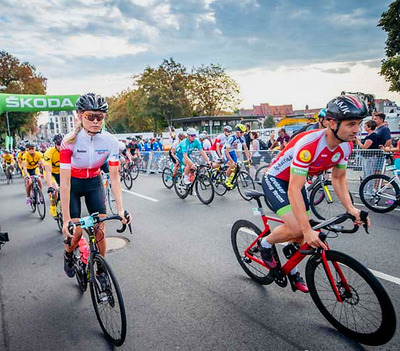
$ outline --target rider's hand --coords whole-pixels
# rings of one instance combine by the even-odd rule
[[[356,218],[354,222],[355,224],[359,226],[365,223],[360,219],[360,216],[361,210],[358,209],[353,206],[350,210],[347,211],[348,213]],[[367,227],[371,226],[370,225],[370,219],[368,215],[367,220]]]
[[[121,217],[123,225],[124,224],[130,224],[132,220],[132,215],[131,217],[130,213],[127,213],[127,216],[129,216],[129,220],[127,220],[125,214],[125,210],[121,210],[123,211],[119,211],[118,214]]]
[[[51,193],[52,195],[55,191],[55,189],[53,187],[49,187],[47,191],[48,195],[49,194]]]
[[[318,232],[311,229],[308,232],[304,233],[304,240],[310,245],[315,248],[320,247],[324,248],[323,249],[327,250],[328,248],[326,244],[320,240],[319,236],[319,232]]]
[[[62,231],[63,235],[67,238],[72,238],[74,233],[75,233],[76,227],[77,226],[73,225],[72,235],[69,231],[68,228],[70,221],[66,220],[63,222],[63,226]]]
[[[190,168],[193,170],[196,170],[197,168],[198,167],[194,164],[192,164]]]

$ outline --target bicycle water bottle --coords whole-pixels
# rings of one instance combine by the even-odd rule
[[[191,170],[189,176],[189,181],[192,183],[194,181],[195,175],[194,177],[194,172],[195,171]]]
[[[79,242],[79,249],[81,260],[84,264],[87,264],[87,262],[89,255],[89,248],[87,243],[86,238],[82,237]]]
[[[299,250],[300,246],[298,243],[294,242],[287,245],[283,248],[283,252],[286,258],[289,259]]]

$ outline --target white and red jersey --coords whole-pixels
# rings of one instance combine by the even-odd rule
[[[339,168],[346,168],[348,159],[352,151],[353,146],[351,142],[345,142],[341,143],[333,150],[329,149],[326,139],[326,129],[314,130],[302,133],[292,139],[277,157],[268,169],[267,174],[274,176],[285,181],[289,181],[291,174],[297,174],[305,176],[318,174],[335,166]]]
[[[108,132],[104,131],[100,134],[92,136],[89,135],[82,129],[78,134],[74,143],[70,144],[66,143],[65,140],[72,136],[73,132],[65,136],[62,142],[60,150],[60,169],[71,169],[71,176],[77,178],[92,178],[98,176],[100,173],[100,168],[108,157],[108,162],[110,166],[119,166],[119,147],[118,140]]]
[[[211,146],[210,150],[213,151],[217,151],[217,144],[220,144],[220,149],[225,143],[227,138],[225,134],[224,133],[220,133],[216,138],[214,142]]]

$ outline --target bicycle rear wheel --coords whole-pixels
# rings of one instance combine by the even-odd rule
[[[208,176],[204,174],[199,174],[195,182],[195,187],[197,196],[202,203],[207,205],[208,204],[209,204],[213,201],[214,197],[214,189],[213,184],[211,180]]]
[[[132,187],[133,183],[133,179],[130,171],[128,170],[130,169],[124,169],[123,174],[123,180],[124,184],[129,191]]]
[[[250,175],[250,174],[245,171],[240,171],[236,179],[238,190],[240,194],[244,200],[249,201],[253,198],[251,197],[247,197],[245,194],[245,190],[249,189],[253,190],[255,189],[255,185],[253,180]]]
[[[396,181],[391,178],[386,175],[382,174],[376,174],[368,176],[364,179],[360,186],[359,192],[360,198],[366,207],[375,212],[382,213],[389,212],[393,210],[398,206],[400,197],[400,189]]]
[[[267,164],[263,166],[258,169],[255,175],[254,180],[257,181],[261,181],[262,178],[265,172],[269,166],[271,164]]]
[[[36,191],[36,204],[38,212],[39,215],[42,220],[44,219],[46,214],[46,210],[45,199],[42,192],[40,188],[39,187]]]
[[[215,193],[219,196],[223,196],[227,191],[227,189],[224,185],[224,184],[226,180],[226,173],[221,171],[214,170],[212,174],[214,186]]]
[[[91,276],[89,285],[90,287],[91,296],[97,319],[103,332],[110,341],[116,346],[120,346],[124,343],[126,336],[127,325],[125,307],[121,291],[116,278],[111,268],[105,259],[99,254],[95,254],[92,261],[90,275]],[[98,270],[104,273],[108,280],[107,285],[103,291],[101,286],[95,275]]]
[[[309,260],[306,267],[306,280],[312,298],[317,307],[326,319],[337,329],[345,335],[361,343],[369,345],[382,345],[391,339],[396,329],[396,317],[392,302],[381,284],[367,268],[357,261],[349,256],[339,252],[330,250],[325,252],[327,261],[337,288],[343,301],[338,301],[332,287],[322,260],[316,255]]]
[[[171,189],[173,186],[174,185],[173,178],[172,174],[173,174],[172,170],[168,167],[165,167],[162,172],[162,180],[164,185],[169,189]]]
[[[246,220],[239,220],[233,224],[231,231],[231,241],[235,255],[241,267],[250,278],[256,282],[263,285],[267,285],[272,283],[273,279],[268,276],[269,270],[263,266],[254,261],[250,258],[246,257],[245,252],[254,240],[261,234],[261,230],[254,224]],[[257,244],[248,252],[253,256],[261,260],[261,254]]]

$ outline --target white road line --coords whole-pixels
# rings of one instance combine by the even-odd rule
[[[396,284],[399,285],[400,285],[400,278],[395,277],[382,272],[381,272],[368,268],[376,277],[383,279]],[[256,235],[255,234],[255,232],[250,229],[246,228],[241,228],[241,230],[247,233]],[[279,245],[285,246],[288,243],[279,243]]]
[[[122,189],[122,191],[138,197],[140,197],[153,202],[159,202],[159,200],[153,198],[148,196],[144,195],[134,192],[124,189]]]
[[[354,203],[354,205],[361,206],[365,207],[366,206],[362,203]],[[398,208],[397,208],[392,211],[400,211],[400,209]]]

